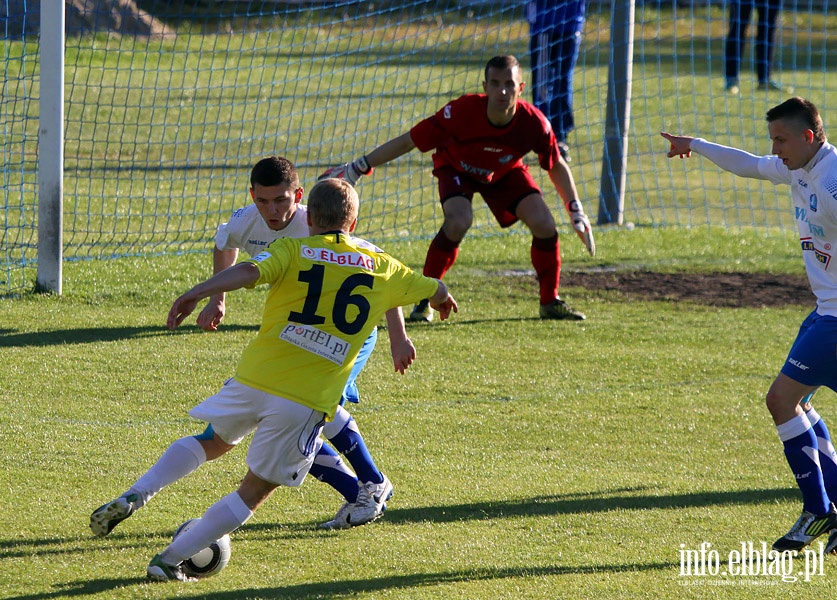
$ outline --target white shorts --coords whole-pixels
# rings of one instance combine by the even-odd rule
[[[247,435],[255,431],[247,456],[247,463],[251,471],[260,478],[274,484],[294,487],[301,485],[311,466],[314,458],[322,445],[320,435],[325,419],[325,414],[293,401],[252,388],[230,378],[221,390],[189,411],[190,416],[210,423],[215,433],[228,444],[238,445]]]

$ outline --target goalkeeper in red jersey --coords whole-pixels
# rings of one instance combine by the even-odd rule
[[[506,228],[521,220],[532,233],[531,258],[540,286],[540,318],[583,320],[585,315],[565,303],[558,295],[561,261],[558,235],[553,217],[541,191],[523,161],[525,155],[534,151],[566,207],[574,228],[591,255],[595,255],[595,245],[590,222],[582,207],[571,171],[561,155],[555,135],[543,113],[522,98],[524,86],[519,63],[514,56],[496,56],[485,67],[484,94],[468,94],[450,102],[435,114],[421,121],[405,133],[384,143],[355,161],[329,168],[321,177],[338,177],[355,184],[360,177],[416,148],[423,152],[433,150],[433,173],[437,180],[445,221],[428,249],[423,274],[440,280],[456,261],[460,244],[473,221],[472,198],[478,192],[490,208],[500,226]],[[415,306],[409,318],[413,321],[431,321],[433,312],[425,299]]]

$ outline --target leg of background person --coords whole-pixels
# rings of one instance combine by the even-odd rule
[[[530,36],[530,50],[532,101],[533,105],[546,115],[549,120],[551,116],[548,102],[549,98],[549,93],[548,89],[549,81],[549,68],[550,66],[548,36],[544,33],[536,35]]]
[[[552,124],[557,139],[561,142],[566,142],[568,135],[574,128],[573,97],[574,73],[578,58],[581,40],[581,32],[570,32],[568,36],[564,36],[554,44],[554,59],[557,66],[555,74],[555,85],[553,95],[553,113]]]
[[[561,265],[560,252],[560,246],[557,231],[552,238],[538,238],[533,236],[530,249],[531,259],[539,284],[540,305],[552,303],[558,296],[558,290],[560,282],[560,269]]]
[[[765,84],[770,81],[772,69],[774,39],[776,30],[776,25],[781,7],[781,0],[758,0],[758,19],[755,52],[757,78],[759,83]]]
[[[423,273],[426,276],[441,279],[444,275],[455,263],[458,257],[459,247],[459,243],[449,239],[442,228],[431,242],[427,252]]]
[[[459,245],[470,227],[473,217],[471,201],[463,196],[453,196],[443,201],[444,221],[442,226],[428,249],[423,272],[424,276],[441,279],[444,275],[453,265],[458,257]]]
[[[729,16],[729,29],[726,41],[725,52],[725,74],[728,87],[732,81],[737,82],[744,50],[744,42],[751,11],[750,0],[731,0]]]
[[[545,305],[553,302],[558,296],[561,263],[559,238],[552,215],[540,193],[535,193],[527,196],[520,201],[515,210],[515,214],[529,229],[532,235],[530,250],[530,256],[539,284],[540,305]]]

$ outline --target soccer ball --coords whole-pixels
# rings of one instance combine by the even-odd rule
[[[222,537],[214,541],[207,547],[201,550],[182,563],[183,570],[187,575],[198,578],[205,578],[218,574],[227,564],[231,555],[230,535],[226,534]],[[173,539],[199,522],[201,518],[195,518],[187,521],[178,527],[174,534]]]

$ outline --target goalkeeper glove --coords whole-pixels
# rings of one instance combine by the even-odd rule
[[[346,163],[332,167],[326,170],[318,179],[335,178],[345,180],[354,186],[362,176],[371,174],[373,169],[368,163],[366,157],[363,156],[350,163]]]
[[[592,230],[591,224],[579,200],[572,200],[565,205],[568,214],[574,229],[581,240],[585,245],[590,255],[595,257],[596,248]]]

